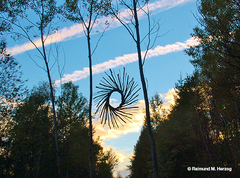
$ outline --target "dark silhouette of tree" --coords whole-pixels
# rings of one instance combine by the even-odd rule
[[[0,161],[2,163],[0,166],[2,168],[0,172],[1,177],[58,177],[58,173],[56,172],[57,166],[54,154],[55,152],[53,122],[53,116],[51,112],[50,90],[47,83],[43,83],[37,87],[34,87],[24,100],[17,106],[12,119],[12,126],[9,130],[9,134],[1,144]],[[78,91],[78,87],[70,82],[63,85],[63,95],[58,98],[57,103],[58,109],[57,113],[62,116],[59,119],[59,145],[61,152],[61,158],[62,162],[61,167],[61,175],[65,177],[89,177],[88,150],[88,145],[89,135],[87,123],[87,115],[88,111],[86,98],[81,95]],[[93,141],[93,161],[94,177],[113,177],[113,171],[118,163],[116,156],[111,150],[107,151],[104,151],[101,145],[101,141],[97,139]]]
[[[52,118],[50,102],[50,94],[48,83],[44,83],[38,87],[35,87],[22,103],[17,106],[16,112],[13,118],[13,126],[10,131],[10,135],[8,138],[11,142],[9,153],[4,155],[9,158],[10,166],[3,170],[2,170],[5,174],[5,176],[35,177],[44,177],[49,176],[54,177],[58,176],[57,172],[55,171],[57,168],[54,157],[51,156],[54,155],[54,142],[52,128]]]
[[[191,61],[196,68],[202,74],[204,79],[208,82],[209,87],[213,87],[220,92],[214,92],[211,94],[214,98],[218,98],[218,105],[217,109],[223,114],[222,111],[229,113],[229,112],[233,113],[230,117],[238,120],[239,128],[240,126],[239,117],[240,113],[239,96],[238,87],[240,83],[239,78],[239,73],[240,65],[239,67],[240,57],[239,53],[240,45],[239,41],[240,39],[240,21],[239,14],[240,6],[238,1],[231,0],[227,1],[203,0],[199,2],[199,11],[200,17],[197,18],[201,27],[195,27],[192,35],[198,38],[201,44],[186,51],[193,59]],[[228,99],[228,105],[224,104]]]
[[[13,113],[13,110],[15,106],[23,97],[24,93],[26,93],[27,89],[24,85],[26,81],[22,80],[22,76],[21,67],[17,61],[11,55],[6,52],[6,44],[3,40],[0,44],[0,58],[1,56],[0,63],[0,84],[1,82],[0,89],[0,109],[1,127],[5,127],[4,125],[8,122],[11,117]],[[4,134],[4,132],[2,129],[2,134]]]
[[[176,85],[177,96],[175,98],[175,104],[167,116],[163,116],[160,112],[152,113],[152,122],[155,123],[156,118],[160,118],[160,122],[157,122],[154,131],[154,136],[156,140],[156,147],[158,156],[159,176],[164,177],[204,177],[208,176],[215,177],[221,177],[236,176],[240,173],[236,164],[234,155],[239,145],[239,138],[236,125],[234,127],[230,122],[226,125],[220,125],[222,118],[217,124],[211,113],[211,101],[205,84],[198,73],[194,73],[194,75],[188,77]],[[151,171],[151,166],[148,164],[150,160],[150,147],[147,146],[149,142],[148,138],[146,136],[146,126],[144,126],[138,141],[134,149],[134,154],[131,160],[131,164],[129,167],[131,172],[130,177],[147,177]],[[225,167],[230,168],[233,170],[224,172],[210,171],[205,172],[199,171],[188,171],[187,167],[207,167],[210,169],[220,167]],[[232,132],[234,135],[229,136]],[[150,103],[154,103],[153,99]]]
[[[149,139],[146,125],[144,125],[141,132],[138,140],[135,146],[134,147],[134,153],[131,159],[130,160],[131,164],[128,167],[131,173],[130,176],[132,178],[141,178],[152,177],[153,174],[152,169],[152,165],[151,150],[150,143]]]
[[[78,92],[79,87],[75,85],[70,82],[63,84],[63,89],[62,96],[59,97],[57,102],[58,106],[59,122],[60,143],[60,147],[62,155],[62,175],[69,177],[89,177],[88,150],[88,141],[90,136],[88,130],[87,122],[88,110],[87,102],[86,98],[82,96],[82,94]],[[93,162],[92,166],[93,170],[93,177],[112,177],[114,170],[118,162],[115,155],[110,151],[104,151],[100,144],[100,140],[93,140],[92,154],[93,154],[92,160]]]
[[[68,19],[76,23],[82,23],[84,30],[85,35],[87,39],[88,52],[89,66],[90,86],[89,107],[89,131],[90,135],[89,140],[89,154],[90,174],[90,178],[91,178],[93,174],[92,161],[92,108],[93,92],[92,65],[92,56],[96,48],[92,50],[91,43],[91,38],[90,38],[93,26],[97,23],[97,18],[104,15],[107,15],[108,9],[111,4],[111,1],[107,0],[93,0],[75,1],[69,0],[71,1],[65,1],[67,2],[63,5],[64,11],[60,12]],[[99,40],[100,40],[102,36],[101,36]]]
[[[15,59],[11,55],[6,52],[6,44],[3,40],[0,44],[0,58],[1,56],[0,65],[1,68],[0,73],[0,84],[1,82],[0,89],[0,96],[5,99],[12,99],[16,100],[20,99],[22,94],[23,94],[26,89],[25,87],[24,89],[24,83],[25,81],[21,79],[22,76],[21,67]]]
[[[59,177],[61,177],[60,172],[60,161],[58,143],[57,125],[57,121],[55,109],[55,102],[53,90],[53,84],[50,72],[49,60],[45,45],[46,40],[50,34],[55,30],[51,28],[51,23],[55,17],[57,12],[56,5],[56,1],[52,0],[41,0],[37,1],[10,1],[6,2],[6,1],[2,2],[0,11],[2,11],[0,18],[1,22],[1,29],[6,31],[10,31],[14,39],[24,38],[32,43],[32,44],[39,53],[45,64],[45,68],[39,66],[34,59],[30,56],[33,61],[41,68],[47,73],[49,83],[50,91],[52,106],[53,119],[55,132],[55,138],[56,150],[58,166],[58,171]],[[41,43],[40,47],[33,39],[39,36]],[[28,11],[32,11],[36,16],[36,18],[32,20],[32,15],[28,16]],[[25,22],[26,26],[21,24],[21,20]],[[6,24],[6,28],[2,27]],[[34,35],[31,36],[31,31]]]
[[[160,112],[151,115],[161,121],[156,123],[155,135],[158,158],[159,176],[166,177],[233,177],[239,175],[239,156],[238,152],[240,143],[239,138],[239,63],[239,2],[233,0],[229,1],[201,0],[199,6],[199,10],[201,17],[198,18],[201,26],[194,28],[193,36],[199,40],[200,44],[185,51],[193,58],[191,61],[195,68],[194,74],[180,81],[176,86],[177,95],[175,98],[175,104],[165,120],[161,118]],[[145,158],[148,158],[149,150],[142,151],[144,140],[144,132],[142,132],[139,141],[135,147],[135,151],[130,168],[132,177],[142,173],[145,174],[152,170],[145,164],[143,169],[139,170],[137,165],[141,164]],[[205,172],[187,171],[188,167],[192,168],[193,164],[196,168],[205,166],[210,168],[225,167],[230,169],[225,172],[219,172],[215,171]],[[152,110],[156,107],[152,105]],[[146,154],[140,154],[141,152]]]
[[[214,130],[215,134],[211,136],[217,143],[222,142],[226,147],[231,150],[231,155],[228,155],[229,158],[232,157],[234,161],[234,165],[238,165],[239,155],[237,150],[239,150],[238,134],[240,125],[240,98],[239,87],[240,83],[239,76],[239,63],[240,58],[239,54],[240,44],[239,45],[240,37],[240,28],[239,24],[240,20],[239,14],[240,6],[238,1],[232,0],[225,1],[203,0],[199,2],[199,11],[200,17],[197,18],[201,27],[195,27],[192,35],[198,38],[201,44],[186,51],[188,55],[192,57],[192,63],[200,74],[202,82],[204,82],[206,94],[209,98],[208,100],[209,106],[209,117],[211,121],[210,129]],[[223,160],[226,155],[222,152],[220,154]],[[218,144],[220,150],[222,149]]]
[[[11,55],[6,52],[6,44],[3,40],[0,45],[0,57],[1,55],[0,64],[0,119],[0,150],[1,148],[0,155],[0,170],[7,170],[10,166],[10,159],[6,156],[9,152],[11,140],[7,138],[11,135],[9,132],[12,127],[13,122],[12,118],[14,115],[17,104],[22,100],[27,91],[24,85],[26,81],[22,80],[22,76],[21,67],[15,59]],[[3,172],[0,172],[0,177],[4,177]]]
[[[152,132],[152,128],[150,120],[150,113],[149,102],[146,83],[144,74],[143,69],[143,67],[148,50],[152,47],[151,40],[151,35],[155,33],[156,33],[156,39],[158,36],[159,26],[158,22],[152,26],[151,27],[150,15],[147,4],[148,4],[148,1],[143,1],[133,0],[129,3],[123,0],[120,0],[120,4],[127,8],[130,12],[131,18],[130,22],[126,22],[119,16],[118,9],[112,9],[112,13],[126,29],[136,44],[137,51],[138,57],[139,72],[142,85],[142,87],[145,103],[146,113],[145,117],[146,117],[147,128],[150,141],[152,157],[153,169],[153,174],[155,178],[159,177],[158,176],[158,172],[157,159],[155,141]],[[143,39],[147,38],[148,40],[145,54],[142,58],[141,45],[142,40],[140,37],[140,30],[139,26],[138,11],[141,10],[147,15],[149,24],[148,27],[148,33]],[[133,25],[133,29],[132,29],[128,23],[132,24]],[[145,5],[146,9],[143,9]],[[153,44],[155,41],[155,40],[154,41],[153,39]]]

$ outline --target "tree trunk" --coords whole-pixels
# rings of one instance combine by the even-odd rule
[[[53,118],[54,123],[55,137],[56,150],[57,156],[58,173],[59,178],[61,177],[60,166],[60,161],[59,150],[58,139],[57,128],[57,124],[55,108],[55,104],[53,90],[52,82],[51,78],[50,71],[47,60],[45,48],[43,36],[43,30],[41,27],[41,39],[42,43],[43,55],[45,63],[47,69],[47,73],[50,87],[50,94],[52,106]]]
[[[92,91],[93,93],[92,84],[93,86],[92,81],[92,63],[91,54],[90,37],[90,24],[88,29],[87,27],[87,36],[88,50],[89,66],[90,85],[90,90],[89,107],[89,164],[90,174],[90,178],[94,177],[93,176],[92,158],[92,114],[91,116],[92,110]]]
[[[147,128],[151,146],[152,157],[153,163],[153,173],[155,178],[158,178],[158,172],[157,159],[156,150],[155,141],[153,137],[150,120],[150,116],[149,103],[147,91],[146,84],[144,76],[142,62],[141,51],[140,42],[141,44],[139,29],[139,25],[137,13],[136,0],[133,0],[134,9],[134,13],[135,25],[137,39],[136,40],[137,49],[138,55],[138,59],[139,65],[140,75],[142,86],[144,97],[145,102],[146,114]]]

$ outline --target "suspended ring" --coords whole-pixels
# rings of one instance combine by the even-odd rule
[[[130,121],[132,113],[131,113],[130,109],[134,109],[139,107],[133,106],[132,106],[137,100],[138,94],[137,94],[140,89],[137,84],[132,77],[131,80],[129,76],[125,71],[125,67],[122,74],[122,75],[117,74],[117,76],[110,68],[110,74],[105,73],[107,77],[103,77],[103,81],[102,79],[99,84],[96,88],[100,89],[94,99],[97,103],[96,107],[97,107],[96,113],[99,112],[99,116],[101,120],[101,124],[105,125],[107,122],[110,129],[112,125],[114,129],[119,127],[119,122],[122,126],[126,121]],[[113,92],[118,92],[121,96],[121,102],[118,107],[113,107],[110,103],[110,98]]]

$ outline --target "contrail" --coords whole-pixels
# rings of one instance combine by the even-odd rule
[[[45,42],[46,46],[50,44],[59,42],[69,40],[73,38],[80,38],[84,36],[84,30],[82,24],[75,24],[70,27],[65,27],[48,36]],[[158,13],[188,2],[193,1],[194,0],[161,0],[150,3],[149,2],[148,6],[150,13]],[[109,28],[106,30],[110,30],[117,27],[121,26],[121,24],[117,19],[109,17],[104,17],[97,19],[98,23],[93,27],[92,32],[93,30],[93,35],[97,33],[97,31],[101,31],[106,27],[105,23],[107,20],[110,24]],[[8,48],[7,51],[12,54],[10,55],[15,55],[23,53],[30,50],[35,49],[35,47],[31,42],[27,42],[25,43],[20,45],[16,45],[13,47]],[[120,17],[126,19],[130,19],[130,14],[128,9],[121,9],[119,15]],[[41,42],[40,38],[34,40],[33,41],[37,47],[41,47]],[[139,19],[142,19],[146,17],[144,13],[145,12],[139,11]]]
[[[196,38],[192,37],[193,38],[190,38],[184,42],[177,42],[173,44],[169,44],[165,46],[158,46],[153,49],[149,49],[146,59],[150,59],[150,58],[158,56],[167,54],[169,53],[181,51],[191,46],[195,46],[199,44],[199,43]],[[111,68],[115,68],[120,66],[123,65],[134,62],[138,60],[137,55],[137,53],[133,53],[129,54],[126,54],[122,56],[115,57],[115,59],[113,60],[109,60],[105,62],[98,64],[92,66],[93,75],[94,74],[96,74],[101,73]],[[63,76],[62,81],[64,83],[70,81],[77,81],[85,78],[89,76],[89,68],[84,66],[83,70],[77,70],[75,71],[71,74],[64,74],[64,78]],[[60,83],[60,80],[58,80],[55,83],[58,87]],[[146,52],[144,51],[141,53],[143,54]]]

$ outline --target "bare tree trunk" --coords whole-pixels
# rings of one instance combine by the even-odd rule
[[[91,26],[93,11],[93,1],[91,1],[90,11],[89,12],[90,16],[89,18],[88,25],[87,25],[84,23],[85,26],[87,31],[86,35],[87,37],[88,53],[89,63],[89,67],[90,85],[90,89],[89,106],[89,178],[93,178],[93,173],[92,150],[92,141],[93,143],[92,136],[92,102],[93,89],[92,72],[92,57],[90,36],[91,30]]]
[[[155,141],[153,137],[150,120],[150,116],[149,103],[147,91],[146,84],[143,71],[143,67],[141,53],[141,49],[140,42],[141,44],[139,29],[139,25],[137,13],[136,0],[133,0],[134,12],[135,25],[136,33],[137,38],[136,41],[138,56],[139,67],[140,75],[142,86],[144,97],[145,102],[146,114],[147,128],[150,141],[152,154],[153,166],[153,173],[155,178],[158,178],[158,170],[157,161],[156,148]]]
[[[92,84],[93,86],[92,81],[92,63],[91,54],[92,56],[91,52],[90,39],[90,30],[91,29],[87,28],[87,34],[88,50],[89,66],[90,85],[90,90],[89,107],[89,164],[90,174],[90,178],[94,177],[93,176],[92,159],[92,114],[91,116],[92,110],[92,91],[93,93]],[[90,28],[90,25],[89,26]]]
[[[44,57],[44,60],[46,65],[48,76],[50,88],[50,94],[52,106],[53,118],[54,123],[55,137],[56,150],[57,154],[58,170],[58,174],[59,178],[61,177],[60,170],[60,163],[59,148],[58,141],[57,126],[56,114],[55,109],[55,103],[53,91],[52,82],[50,74],[50,72],[48,64],[46,57]]]
[[[52,106],[53,118],[54,123],[55,137],[56,150],[57,156],[58,173],[59,178],[61,177],[60,166],[60,161],[59,150],[58,139],[57,128],[57,124],[55,108],[55,102],[54,98],[52,82],[51,78],[50,71],[46,55],[45,45],[44,44],[44,40],[42,24],[41,25],[41,39],[43,52],[43,56],[47,71],[48,78],[50,87],[50,94]]]

